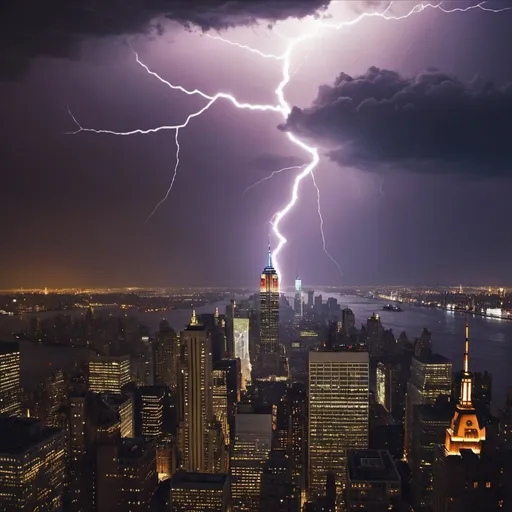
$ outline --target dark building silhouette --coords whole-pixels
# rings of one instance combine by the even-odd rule
[[[348,511],[358,511],[387,512],[395,506],[400,504],[401,486],[401,480],[392,457],[387,450],[347,450],[347,472],[345,496]]]

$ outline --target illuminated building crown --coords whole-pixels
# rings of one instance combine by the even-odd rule
[[[485,426],[480,427],[478,418],[472,402],[472,376],[469,370],[469,326],[466,318],[465,335],[465,345],[460,398],[450,425],[446,432],[445,445],[446,452],[450,455],[459,455],[461,449],[470,449],[477,454],[481,453],[482,441],[485,441],[486,435]]]

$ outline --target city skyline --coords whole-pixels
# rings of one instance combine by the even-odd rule
[[[202,15],[200,5],[178,7],[164,20],[160,6],[139,10],[136,0],[130,16],[102,6],[88,17],[73,18],[73,9],[56,12],[34,9],[29,15],[52,21],[53,32],[33,30],[29,43],[25,26],[19,26],[16,8],[1,22],[10,45],[3,47],[0,89],[5,100],[4,130],[12,140],[2,157],[6,182],[0,193],[0,214],[7,218],[1,266],[10,270],[0,276],[0,287],[124,286],[130,283],[155,286],[215,285],[250,286],[259,267],[271,216],[285,206],[297,168],[283,172],[247,191],[253,184],[281,168],[309,163],[309,155],[286,139],[283,129],[318,148],[320,161],[314,175],[321,193],[326,247],[342,268],[343,276],[324,252],[319,227],[316,192],[309,178],[300,185],[300,201],[280,225],[288,241],[280,254],[279,268],[284,286],[292,285],[296,269],[311,282],[344,285],[364,284],[470,282],[477,284],[512,282],[509,260],[512,246],[494,219],[507,217],[510,151],[503,138],[507,131],[512,70],[504,48],[509,48],[512,11],[488,12],[509,6],[500,0],[486,2],[486,8],[448,14],[432,7],[401,20],[365,19],[346,30],[328,31],[301,47],[293,59],[285,97],[292,111],[285,123],[278,112],[249,112],[220,101],[182,131],[181,163],[174,191],[147,223],[145,219],[166,191],[173,174],[175,154],[172,132],[124,138],[86,133],[65,135],[77,128],[68,114],[68,106],[84,127],[124,131],[181,122],[203,104],[196,98],[188,98],[153,79],[136,61],[132,49],[137,51],[142,62],[170,82],[211,94],[226,91],[245,103],[272,103],[281,75],[281,63],[219,40],[218,36],[269,54],[287,48],[278,33],[294,39],[312,29],[310,14],[325,6],[335,24],[357,18],[363,11],[384,12],[385,2],[307,2],[295,0],[275,9],[268,1],[232,3],[233,12],[215,10],[223,2],[210,2],[209,15]],[[357,117],[358,110],[336,111],[339,97],[356,107],[385,99],[401,110],[404,97],[418,110],[417,118],[391,116],[387,131],[379,128],[389,112],[368,108],[366,118]],[[386,14],[395,17],[404,16],[416,2],[402,2]],[[422,107],[428,103],[430,111],[448,105],[441,120],[424,117]],[[475,2],[451,2],[448,7],[464,10]],[[451,128],[451,135],[437,129],[436,121]],[[474,131],[466,132],[462,117]],[[200,257],[206,245],[209,259]]]

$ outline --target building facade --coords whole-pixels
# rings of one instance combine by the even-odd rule
[[[89,363],[89,390],[98,393],[107,393],[120,394],[122,387],[130,382],[131,378],[130,355],[123,355],[121,356],[95,356]]]
[[[391,454],[386,450],[348,450],[347,455],[346,511],[355,511],[384,512],[391,510],[400,505],[401,487],[401,480]]]
[[[20,376],[20,351],[18,342],[0,342],[0,415],[21,416]]]
[[[260,276],[260,345],[259,350],[260,354],[273,354],[279,351],[278,343],[279,333],[279,278],[277,272],[273,266],[271,253],[269,245],[268,254],[268,262]]]
[[[208,471],[208,458],[212,448],[208,446],[210,437],[209,432],[213,417],[212,399],[213,395],[211,342],[208,330],[198,322],[196,315],[194,310],[189,326],[181,334],[181,351],[179,392],[181,420],[180,425],[180,449],[184,468],[188,471],[195,472],[201,472]]]
[[[241,367],[241,382],[242,390],[246,389],[247,385],[251,380],[251,367],[249,333],[249,318],[234,318],[233,321],[234,349],[234,357],[240,359]]]
[[[57,428],[47,427],[39,420],[25,418],[3,417],[0,421],[0,510],[26,510],[41,512],[61,510],[62,506],[62,496],[65,480],[66,439],[64,431]]]
[[[422,351],[421,355],[417,355],[411,359],[411,369],[410,378],[407,385],[405,424],[405,435],[404,450],[406,458],[410,462],[411,458],[414,406],[424,404],[434,404],[440,395],[450,396],[452,384],[452,363],[444,357],[433,353],[430,349]]]
[[[346,470],[346,449],[364,449],[368,448],[369,428],[369,356],[367,352],[311,351],[309,355],[309,418],[308,441],[309,485],[310,497],[317,497],[325,494],[326,483],[329,476],[335,479],[336,492],[339,497],[345,484]]]
[[[170,508],[171,512],[231,512],[230,497],[230,480],[228,475],[224,474],[192,473],[179,471],[173,476],[170,483]]]
[[[248,512],[255,512],[259,510],[259,505],[264,465],[268,458],[272,447],[272,433],[273,423],[271,414],[247,412],[237,414],[235,420],[235,438],[232,449],[230,472],[232,482],[231,487],[233,510]]]

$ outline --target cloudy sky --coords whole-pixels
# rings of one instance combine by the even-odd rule
[[[265,257],[270,218],[289,201],[297,169],[283,172],[245,192],[246,188],[279,168],[309,163],[309,154],[288,140],[288,131],[319,151],[320,162],[314,172],[319,189],[327,248],[343,270],[343,275],[323,251],[316,192],[309,176],[301,182],[298,201],[279,227],[288,241],[278,258],[284,284],[290,284],[297,270],[306,284],[512,284],[512,242],[509,235],[512,157],[512,63],[510,59],[512,10],[497,14],[479,9],[446,13],[431,7],[400,20],[369,16],[336,31],[326,26],[356,19],[364,12],[383,12],[389,3],[376,1],[329,2],[324,0],[242,1],[56,1],[47,9],[39,2],[24,0],[5,8],[0,20],[0,126],[4,141],[0,148],[0,214],[2,218],[0,287],[64,286],[195,285],[256,286]],[[290,55],[291,79],[283,94],[293,111],[286,120],[281,113],[241,110],[221,98],[179,132],[180,164],[170,196],[146,223],[146,219],[166,192],[173,175],[176,150],[173,130],[124,137],[86,132],[69,135],[78,128],[68,113],[68,107],[82,127],[124,132],[179,124],[208,103],[207,99],[168,88],[137,63],[134,49],[142,62],[168,82],[212,96],[223,91],[246,103],[277,105],[275,90],[282,78],[282,63],[219,40],[219,36],[268,54],[281,55],[295,38],[312,33],[316,35],[296,45]],[[388,8],[385,16],[399,18],[407,14],[416,3],[402,0]],[[491,10],[512,6],[511,1],[491,0],[483,6]],[[445,1],[444,10],[464,9],[473,3]]]

